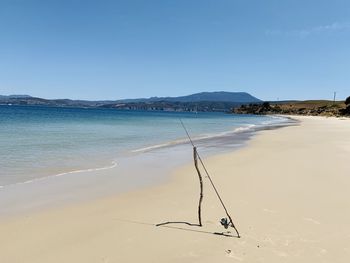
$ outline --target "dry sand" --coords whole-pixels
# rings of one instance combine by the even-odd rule
[[[250,141],[248,146],[233,153],[212,157],[205,161],[210,172],[243,238],[225,237],[214,233],[224,231],[219,222],[224,213],[210,186],[207,178],[204,179],[203,228],[178,224],[165,227],[155,227],[156,223],[172,220],[196,223],[198,192],[198,183],[195,171],[192,164],[181,168],[172,175],[168,183],[139,191],[83,204],[67,206],[24,216],[18,216],[0,223],[0,263],[24,262],[28,263],[75,262],[231,262],[350,262],[350,121],[331,118],[298,117],[301,122],[299,126],[288,127],[276,130],[262,131]]]

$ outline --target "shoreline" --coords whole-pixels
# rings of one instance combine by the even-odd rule
[[[0,262],[133,262],[137,261],[150,262],[211,262],[215,260],[221,262],[243,261],[251,262],[347,262],[350,258],[350,233],[347,223],[350,219],[347,202],[350,197],[348,190],[350,183],[348,163],[350,150],[350,140],[347,135],[350,130],[350,122],[334,119],[292,116],[301,121],[299,126],[291,126],[280,129],[260,131],[242,148],[237,151],[212,156],[204,160],[242,236],[241,239],[223,237],[214,233],[225,231],[218,222],[224,213],[206,179],[204,183],[203,220],[203,228],[181,225],[174,225],[167,227],[157,227],[153,225],[166,221],[185,221],[193,223],[197,222],[198,181],[192,164],[178,168],[167,181],[162,184],[108,198],[95,200],[89,203],[67,206],[21,217],[13,218],[9,221],[0,221],[0,230],[3,234],[0,238]]]

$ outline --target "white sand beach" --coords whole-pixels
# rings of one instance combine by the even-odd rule
[[[177,169],[164,184],[79,204],[73,204],[4,219],[0,223],[0,263],[32,263],[145,262],[294,262],[350,262],[350,119],[311,117],[292,117],[300,120],[300,125],[259,132],[245,147],[232,153],[215,156],[204,160],[209,171],[242,237],[229,237],[217,234],[226,231],[218,222],[225,214],[210,185],[208,179],[204,177],[203,227],[174,224],[158,227],[154,224],[169,221],[184,221],[197,224],[198,179],[192,163]]]

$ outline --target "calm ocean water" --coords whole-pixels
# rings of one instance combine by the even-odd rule
[[[233,133],[241,132],[257,126],[271,125],[286,121],[282,118],[259,116],[236,115],[220,113],[193,113],[134,111],[121,111],[110,109],[92,109],[14,106],[0,106],[0,186],[4,186],[24,182],[43,177],[87,169],[103,169],[113,166],[118,157],[133,154],[142,154],[144,151],[154,149],[158,147],[183,143],[186,137],[179,120],[181,118],[192,136],[199,139],[218,137]]]

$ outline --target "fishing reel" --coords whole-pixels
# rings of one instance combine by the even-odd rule
[[[227,219],[229,218],[222,218],[220,221],[221,225],[224,226],[225,229],[228,229],[229,226],[231,226],[231,222]]]
[[[228,229],[230,227],[234,228],[236,232],[237,236],[237,238],[240,238],[241,237],[238,231],[233,223],[230,217],[229,217],[230,219],[229,219],[225,217],[223,218],[221,218],[220,223],[225,229]],[[227,231],[227,233],[228,233],[230,237],[231,236],[230,231]],[[222,235],[226,235],[228,234],[222,233]]]

